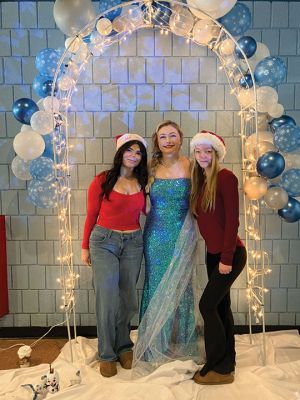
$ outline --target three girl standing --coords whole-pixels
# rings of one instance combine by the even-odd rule
[[[179,152],[182,142],[182,133],[178,125],[169,120],[159,126],[154,135],[154,152],[150,168],[150,178],[148,187],[152,208],[148,217],[145,230],[145,252],[146,268],[145,287],[141,310],[142,320],[139,329],[139,336],[135,348],[134,366],[148,373],[152,370],[149,366],[155,366],[179,357],[194,358],[196,352],[199,358],[197,335],[197,313],[194,305],[197,294],[194,276],[195,269],[198,239],[193,220],[188,211],[190,188],[189,163]],[[238,194],[237,179],[229,170],[220,170],[219,163],[225,155],[225,144],[220,137],[211,132],[203,131],[195,136],[191,142],[191,150],[195,157],[192,170],[191,209],[197,220],[200,231],[206,243],[207,253],[206,261],[209,280],[200,301],[200,310],[204,320],[206,362],[203,368],[194,375],[194,381],[201,384],[219,384],[232,382],[235,363],[235,358],[232,314],[230,308],[230,287],[244,267],[246,260],[246,253],[242,243],[237,235],[238,223]],[[130,319],[127,311],[127,329],[119,329],[120,335],[112,338],[114,330],[118,324],[118,307],[115,307],[115,322],[97,317],[97,323],[99,342],[100,372],[105,376],[112,376],[117,370],[113,363],[113,374],[107,373],[104,364],[108,356],[114,364],[119,357],[121,364],[127,352],[127,366],[131,367],[132,354],[128,328]],[[106,256],[98,256],[100,241],[93,238],[94,231],[90,240],[97,303],[97,284],[99,288],[99,299],[96,312],[101,315],[106,309],[107,303],[101,300],[103,289],[103,276],[95,272],[104,262],[109,276],[109,262],[105,264],[104,260]],[[101,349],[106,341],[110,343],[110,352],[104,354]],[[137,270],[141,260],[141,256],[135,257]],[[138,164],[132,167],[130,176],[136,178],[133,172]],[[118,276],[115,282],[115,287],[120,286],[120,280]],[[142,189],[146,186],[144,181],[139,185]],[[130,281],[136,281],[138,274],[133,274],[135,279]],[[138,213],[144,208],[141,203]]]

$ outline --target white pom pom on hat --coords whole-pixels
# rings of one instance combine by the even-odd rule
[[[194,152],[196,146],[202,144],[207,144],[212,146],[218,154],[219,160],[222,162],[226,154],[226,146],[224,141],[222,137],[213,132],[202,130],[201,132],[196,134],[192,139],[190,143],[190,147],[191,153]]]
[[[130,141],[135,140],[141,142],[147,149],[147,142],[144,138],[137,134],[133,133],[127,133],[120,135],[116,136],[115,141],[116,139],[116,150],[118,150],[121,146]]]

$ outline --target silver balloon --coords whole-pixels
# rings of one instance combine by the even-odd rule
[[[244,191],[247,197],[251,200],[257,200],[264,196],[266,194],[267,190],[267,181],[264,179],[260,177],[251,177],[245,181],[244,186]]]
[[[54,5],[53,12],[54,19],[59,29],[65,34],[69,36],[75,36],[83,28],[90,22],[94,19],[96,15],[92,4],[91,0],[56,0]],[[91,32],[85,32],[84,35],[86,35]],[[91,30],[94,28],[92,26]]]
[[[21,180],[30,180],[33,178],[32,177],[29,170],[31,161],[28,161],[24,160],[18,156],[16,156],[13,160],[11,164],[11,167],[12,171],[17,178]]]
[[[283,188],[275,186],[276,187],[270,187],[267,192],[264,198],[265,202],[267,205],[269,207],[277,210],[283,208],[288,202],[288,195],[286,191]]]

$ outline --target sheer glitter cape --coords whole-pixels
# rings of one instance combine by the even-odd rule
[[[178,237],[171,262],[153,296],[138,328],[138,337],[134,347],[132,378],[148,375],[161,365],[176,360],[188,360],[192,359],[199,363],[203,357],[200,353],[200,319],[199,304],[200,296],[199,273],[199,254],[200,236],[195,218],[188,212]],[[190,320],[178,328],[178,320],[182,321],[182,317]],[[183,314],[182,309],[183,301],[185,305]]]

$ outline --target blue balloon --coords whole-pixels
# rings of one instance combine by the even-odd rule
[[[56,206],[57,202],[56,188],[55,181],[48,182],[46,181],[40,181],[34,179],[30,181],[28,188],[28,194],[29,198],[34,205],[40,208],[52,208]]]
[[[33,88],[38,95],[43,98],[51,95],[53,82],[53,78],[49,76],[40,75],[40,74],[36,76],[33,81]]]
[[[281,117],[275,118],[269,123],[271,129],[273,133],[274,133],[276,129],[283,125],[292,125],[296,126],[296,124],[295,120],[291,117],[287,115],[282,115]]]
[[[300,218],[300,204],[297,200],[292,197],[289,196],[287,205],[283,208],[279,210],[278,211],[278,215],[285,221],[290,223],[297,222]]]
[[[290,196],[294,196],[295,197],[300,196],[300,169],[296,168],[292,168],[283,173],[282,177],[281,178],[280,184],[287,192]]]
[[[256,167],[257,168],[257,172],[262,176],[267,178],[272,179],[280,175],[284,170],[285,166],[285,162],[284,158],[280,153],[272,151],[269,151],[264,154],[258,159]]]
[[[36,56],[35,64],[37,69],[41,75],[50,76],[48,77],[53,77],[57,68],[58,63],[60,58],[60,54],[55,49],[51,48],[46,48],[41,50],[40,50]]]
[[[247,88],[251,88],[253,85],[253,81],[251,75],[252,74],[245,74],[241,79],[240,77],[239,84],[240,86],[247,89]]]
[[[54,172],[55,171],[53,162],[50,158],[42,156],[31,161],[30,166],[30,173],[34,180],[35,179],[41,181],[53,181],[55,177]]]
[[[258,173],[262,176],[267,178],[272,179],[278,176],[284,171],[285,165],[285,161],[283,156],[279,153],[275,151],[268,151],[259,157],[256,164],[256,168]]]
[[[280,127],[275,130],[273,141],[275,146],[280,150],[284,152],[291,152],[295,150],[300,147],[300,128],[294,125],[281,125]]]
[[[263,59],[259,62],[255,68],[254,75],[255,80],[258,86],[268,86],[275,87],[280,84],[285,80],[287,71],[286,66],[283,60],[278,57],[268,56]]]
[[[33,114],[38,111],[39,111],[39,109],[37,105],[32,99],[26,98],[20,98],[13,103],[12,110],[14,116],[17,120],[23,124],[30,125],[30,119]]]
[[[50,158],[54,160],[53,144],[53,140],[55,137],[55,149],[56,157],[59,159],[64,156],[64,152],[66,147],[66,139],[64,134],[55,132],[56,133],[51,133],[46,135],[42,135],[45,142],[45,149],[42,155],[42,156]]]
[[[227,14],[217,20],[225,27],[225,29],[228,31],[234,36],[242,35],[250,28],[251,24],[251,13],[248,7],[241,3],[236,3],[234,7]]]
[[[236,47],[235,52],[238,58],[242,59],[245,57],[244,56],[241,51],[242,49],[245,54],[247,58],[249,58],[253,56],[256,51],[257,47],[257,43],[256,43],[255,39],[250,36],[242,36],[237,42],[239,46],[240,47]]]

